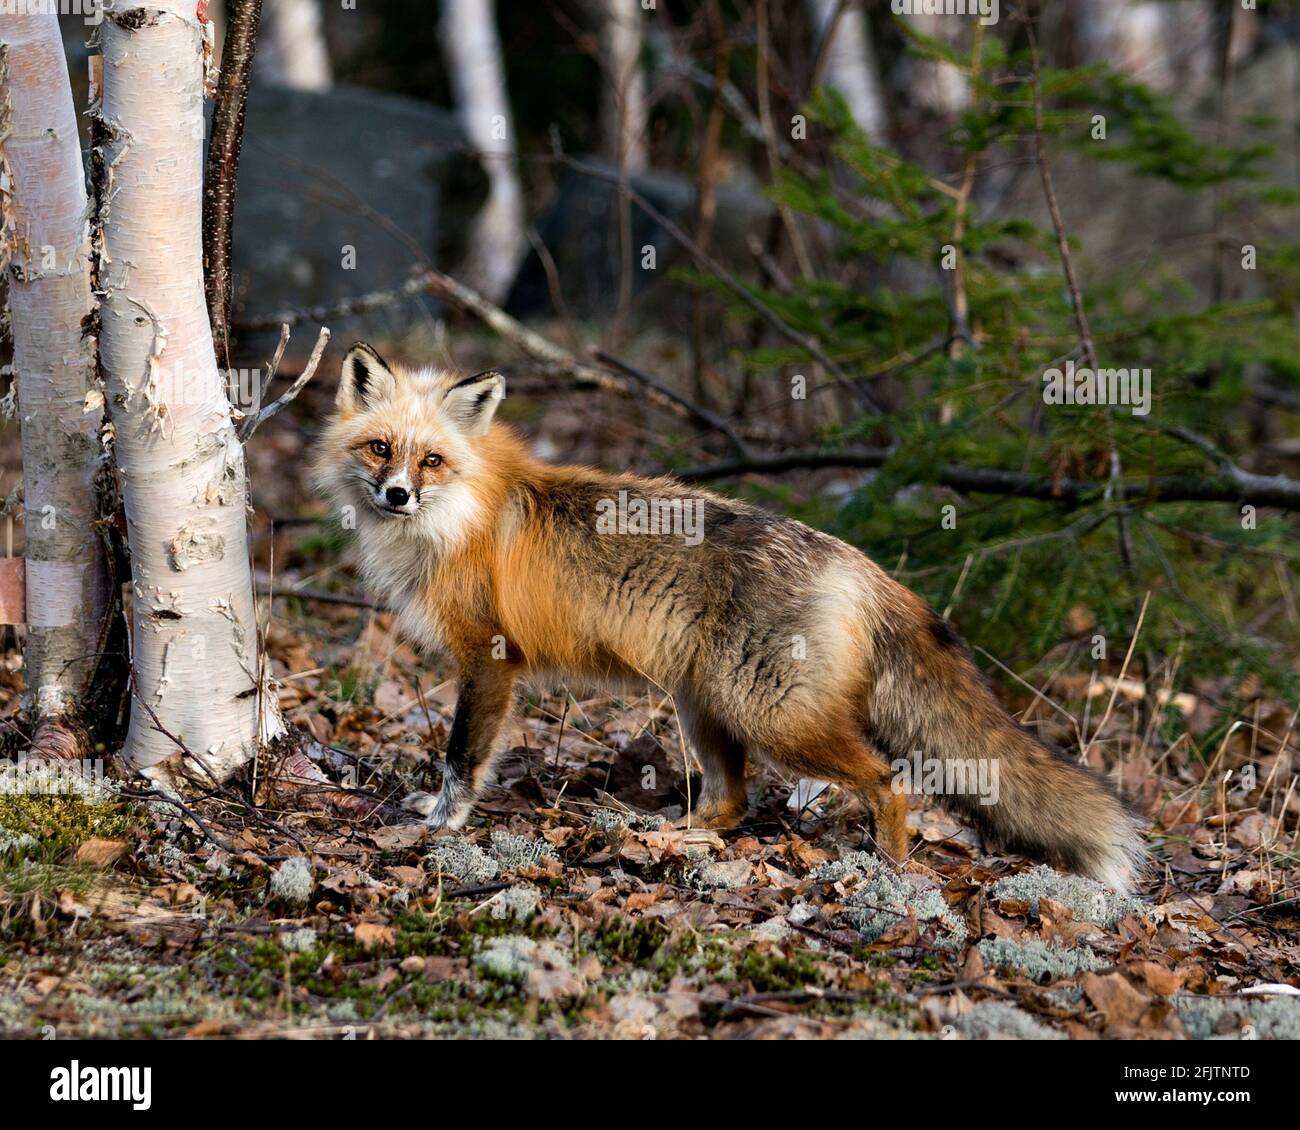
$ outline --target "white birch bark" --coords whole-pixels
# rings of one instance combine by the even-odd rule
[[[878,144],[884,142],[888,126],[888,117],[879,80],[879,72],[869,31],[862,8],[851,0],[835,21],[841,0],[806,0],[819,48],[828,33],[833,34],[825,49],[824,78],[826,85],[838,91],[845,99],[857,123],[872,142]]]
[[[272,694],[260,684],[258,642],[247,540],[245,461],[214,354],[204,296],[201,245],[203,110],[201,33],[193,0],[150,0],[149,8],[111,7],[102,30],[104,127],[102,204],[101,347],[132,557],[134,695],[125,758],[164,781],[179,751],[170,733],[220,778],[252,756],[256,746],[284,729]]]
[[[1076,14],[1077,30],[1083,57],[1086,62],[1106,62],[1120,72],[1138,78],[1155,89],[1168,90],[1173,76],[1170,40],[1178,28],[1171,18],[1171,5],[1161,0],[1080,0]]]
[[[95,478],[101,464],[99,434],[105,401],[96,376],[93,337],[88,335],[92,311],[87,200],[77,121],[56,14],[0,13],[2,123],[4,175],[4,257],[7,269],[23,459],[28,627],[25,650],[26,715],[35,722],[73,715],[94,673],[108,595],[105,546],[94,524],[97,516]]]
[[[955,118],[968,104],[967,80],[959,68],[948,62],[914,57],[909,60],[910,86],[913,102],[940,118]],[[921,34],[954,46],[959,39],[964,25],[970,22],[969,18],[923,13],[907,17]]]
[[[460,271],[469,284],[497,304],[505,298],[526,250],[523,196],[514,154],[516,139],[509,103],[501,47],[496,27],[493,0],[442,0],[440,35],[448,66],[460,119],[471,145],[478,152],[489,180],[489,197],[474,221],[467,257]]]
[[[263,0],[257,51],[254,60],[255,77],[260,81],[293,89],[316,91],[329,90],[334,83],[318,0]]]
[[[648,161],[647,129],[648,117],[645,77],[641,62],[644,41],[643,12],[640,0],[597,0],[600,20],[600,56],[604,79],[601,113],[601,134],[609,159],[625,171],[634,173],[644,169]]]

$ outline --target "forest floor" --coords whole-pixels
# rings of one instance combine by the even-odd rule
[[[913,854],[900,876],[872,856],[862,807],[838,789],[791,799],[795,784],[768,767],[751,770],[752,816],[734,834],[668,828],[688,802],[685,757],[670,699],[577,699],[565,692],[531,696],[507,737],[495,780],[465,831],[431,836],[400,807],[402,797],[435,781],[450,722],[455,687],[400,642],[383,612],[280,600],[267,636],[287,716],[321,741],[350,752],[331,770],[370,801],[343,815],[313,790],[276,797],[273,764],[260,766],[256,809],[250,779],[178,808],[103,791],[61,796],[0,795],[0,1036],[84,1037],[501,1037],[1300,1038],[1300,969],[1300,870],[1293,807],[1289,765],[1262,751],[1285,745],[1293,716],[1263,701],[1225,738],[1195,695],[1165,701],[1137,675],[1088,684],[1064,677],[1041,691],[1059,705],[1110,711],[1092,737],[1151,823],[1151,867],[1133,898],[984,849],[975,833],[933,807],[912,807]],[[1026,694],[1029,724],[1069,744],[1072,726]],[[1258,776],[1251,792],[1232,784],[1250,760]],[[11,705],[18,677],[5,674]]]

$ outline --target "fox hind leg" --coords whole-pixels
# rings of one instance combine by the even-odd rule
[[[858,794],[869,807],[877,849],[893,864],[900,865],[906,860],[908,840],[906,818],[908,807],[905,795],[894,791],[891,786],[892,775],[889,764],[854,734],[837,734],[769,750],[774,759],[800,774],[836,782]]]
[[[715,718],[706,712],[688,709],[681,711],[681,720],[703,770],[701,794],[694,801],[687,816],[678,822],[679,826],[723,830],[734,828],[742,822],[748,810],[748,801],[745,788],[746,751],[743,743]]]

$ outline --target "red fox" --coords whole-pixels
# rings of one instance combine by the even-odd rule
[[[672,480],[543,463],[495,413],[506,384],[497,371],[472,375],[388,366],[370,346],[358,342],[344,359],[335,410],[319,442],[316,475],[321,488],[354,518],[362,576],[391,606],[403,631],[422,649],[448,651],[459,665],[459,692],[440,791],[426,822],[433,828],[462,826],[487,776],[518,678],[538,674],[600,685],[650,684],[670,692],[704,773],[692,823],[720,829],[735,827],[746,815],[745,759],[761,752],[796,774],[840,783],[859,794],[870,810],[877,847],[897,864],[907,857],[906,797],[891,785],[891,761],[912,757],[959,758],[999,771],[999,797],[991,805],[961,789],[939,799],[970,818],[993,841],[1126,890],[1142,856],[1137,823],[1103,780],[1046,746],[1006,715],[949,623],[857,549],[793,520]]]

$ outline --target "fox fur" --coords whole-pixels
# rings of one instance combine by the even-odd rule
[[[491,768],[495,745],[521,677],[539,675],[594,685],[649,684],[670,692],[704,773],[693,824],[732,828],[746,815],[746,757],[763,753],[795,774],[833,781],[857,792],[871,809],[877,847],[897,863],[907,857],[906,797],[891,787],[890,762],[920,749],[927,757],[996,760],[1001,794],[994,805],[964,794],[938,798],[966,815],[992,841],[1126,890],[1142,857],[1137,823],[1103,780],[1041,742],[1004,712],[953,629],[928,605],[855,548],[795,521],[673,480],[548,464],[535,458],[512,429],[492,418],[505,390],[503,376],[389,367],[370,346],[355,344],[344,361],[335,410],[319,442],[316,472],[320,487],[354,517],[363,580],[391,606],[403,631],[423,650],[449,652],[459,665],[460,687],[441,788],[427,820],[432,828],[463,826]],[[621,497],[693,507],[703,536],[692,539],[672,530],[643,534],[602,532],[599,519]]]

